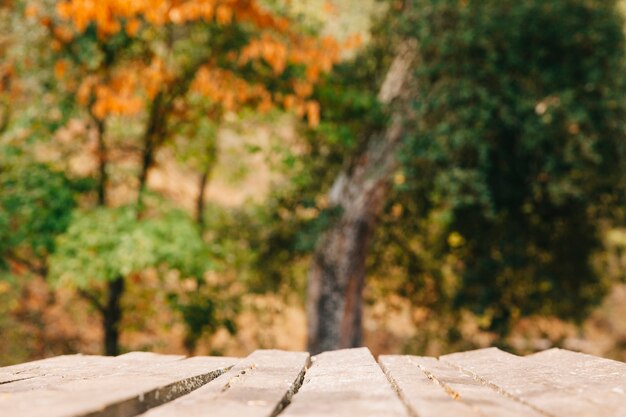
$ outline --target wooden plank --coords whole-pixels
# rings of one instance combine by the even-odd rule
[[[115,357],[115,360],[120,362],[127,361],[139,362],[146,361],[154,362],[155,361],[162,363],[168,361],[172,361],[181,360],[187,358],[183,355],[177,355],[159,354],[151,352],[139,351],[135,351],[133,352],[129,352]]]
[[[379,361],[383,369],[396,388],[400,396],[413,413],[421,417],[436,417],[444,415],[452,415],[460,417],[475,417],[479,416],[502,417],[542,417],[540,413],[527,406],[512,400],[455,368],[439,361],[435,358],[411,356],[380,356]]]
[[[63,355],[42,359],[41,359],[3,367],[0,367],[0,372],[22,372],[22,371],[40,367],[53,366],[60,361],[64,361],[66,358],[70,358],[89,357],[93,355],[71,354],[73,355]]]
[[[257,350],[235,366],[231,370],[205,386],[175,401],[153,409],[144,414],[145,417],[196,416],[204,416],[219,417],[226,416],[249,417],[265,417],[277,415],[301,384],[309,359],[309,354],[301,352],[289,352],[274,350]]]
[[[93,374],[94,369],[101,368],[112,362],[114,358],[98,356],[70,355],[65,355],[3,368],[0,368],[0,372],[4,381],[0,386],[0,393],[12,393],[40,389],[73,380],[86,378]]]
[[[626,363],[562,349],[554,348],[525,357],[534,362],[563,369],[567,369],[567,373],[560,373],[564,378],[568,378],[573,375],[593,381],[597,390],[603,389],[622,395],[626,394]]]
[[[107,375],[116,375],[120,369],[130,370],[131,368],[140,370],[143,364],[150,362],[154,367],[158,367],[167,362],[180,360],[186,357],[179,355],[161,355],[145,352],[132,352],[115,357],[110,357],[90,355],[66,355],[4,368],[0,368],[0,372],[8,372],[7,379],[4,384],[0,383],[0,392],[15,392],[41,389],[76,380],[80,380],[92,377],[96,374],[100,377]]]
[[[507,353],[494,348],[446,355],[439,359],[455,366],[512,398],[524,403],[549,416],[561,417],[591,416],[614,417],[626,417],[626,397],[622,394],[599,389],[595,381],[572,372],[566,367],[549,365]]]
[[[161,362],[158,356],[144,357],[138,360],[131,357],[117,358],[97,357],[82,361],[84,358],[68,358],[56,360],[55,365],[41,366],[37,369],[52,373],[25,382],[31,382],[30,386],[22,386],[0,393],[0,409],[3,415],[18,417],[45,416],[56,417],[77,416],[104,417],[113,416],[118,417],[133,416],[185,394],[203,385],[223,373],[233,365],[233,358],[199,357],[183,360],[165,356]],[[19,385],[19,381],[6,386]],[[72,368],[71,359],[76,359]],[[57,372],[66,372],[65,377]]]
[[[430,378],[408,356],[380,356],[379,361],[381,367],[396,390],[401,399],[409,409],[412,415],[422,417],[438,417],[447,415],[461,417],[479,417],[480,415],[466,404],[455,400],[454,393],[450,390],[446,390],[445,386],[437,384],[435,380]]]
[[[59,364],[67,363],[68,360],[85,359],[87,360],[91,358],[101,358],[101,356],[89,355],[76,354],[74,355],[64,355],[47,358],[4,367],[0,367],[0,373],[6,374],[15,373],[15,374],[26,373],[40,369],[53,369],[59,366]]]
[[[405,417],[409,415],[407,410],[393,389],[391,385],[374,359],[368,349],[364,348],[325,352],[313,358],[312,366],[307,372],[303,385],[296,395],[292,399],[291,403],[280,416],[283,417],[308,417],[312,416],[351,417],[401,417]]]
[[[0,367],[0,385],[8,384],[11,383],[36,377],[41,373],[36,371],[37,367],[36,362],[42,362],[43,360],[21,364],[4,367]],[[50,360],[55,358],[47,359],[45,360]]]
[[[117,375],[121,369],[128,371],[135,369],[140,373],[144,364],[150,363],[154,369],[168,362],[183,360],[186,356],[178,355],[163,355],[147,352],[131,352],[117,357],[110,357],[90,355],[65,355],[8,367],[0,368],[0,380],[0,392],[15,392],[41,389],[67,382],[89,378],[97,374],[99,378],[108,375]],[[233,358],[219,358],[230,360],[233,364],[238,360]]]
[[[433,378],[447,390],[458,400],[467,404],[481,415],[486,415],[492,417],[539,417],[543,415],[528,406],[503,395],[499,392],[475,379],[470,375],[462,373],[457,369],[434,358],[419,358],[414,361],[429,377]]]
[[[3,385],[21,381],[31,379],[36,377],[39,375],[35,374],[26,372],[18,373],[10,372],[6,372],[0,371],[0,385]]]

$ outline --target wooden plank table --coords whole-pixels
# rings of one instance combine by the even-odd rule
[[[445,355],[439,358],[395,355],[379,357],[377,362],[366,348],[326,352],[311,358],[308,353],[271,350],[259,350],[244,358],[208,357],[191,357],[135,352],[115,357],[68,355],[0,368],[0,417],[50,416],[55,417],[187,417],[202,416],[225,417],[308,417],[323,416],[346,417],[577,417],[626,417],[626,364],[619,362],[559,349],[553,349],[523,357],[513,355],[494,348]]]

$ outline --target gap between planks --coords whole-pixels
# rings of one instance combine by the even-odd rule
[[[258,351],[237,362],[231,358],[220,358],[232,362],[209,376],[206,367],[219,358],[191,358],[145,353],[134,353],[113,358],[76,356],[60,357],[0,369],[0,414],[4,415],[7,395],[14,394],[25,407],[7,415],[18,417],[40,416],[129,417],[145,412],[142,417],[198,416],[277,417],[310,417],[317,416],[350,417],[357,416],[439,417],[446,414],[461,417],[511,417],[580,416],[625,417],[626,402],[620,402],[626,389],[626,364],[572,352],[555,349],[526,357],[519,357],[493,348],[447,355],[437,358],[410,356],[380,356],[378,363],[366,348],[326,352],[311,359],[305,352]],[[188,373],[181,373],[182,364],[186,364]],[[129,394],[129,386],[136,390]]]
[[[521,357],[493,348],[441,356],[440,360],[476,378],[506,396],[526,405],[547,416],[560,417],[587,417],[591,416],[614,417],[626,417],[626,364],[579,353],[556,349],[525,357]]]
[[[321,416],[344,417],[377,417],[381,416],[390,417],[406,417],[407,413],[402,403],[390,385],[378,364],[367,348],[356,348],[325,352],[314,357],[311,366],[308,370],[304,382],[297,395],[293,397],[290,404],[279,417],[317,417]]]
[[[412,416],[427,417],[436,417],[444,415],[452,415],[460,417],[479,417],[483,416],[498,417],[543,417],[543,415],[531,408],[503,395],[469,375],[435,358],[402,355],[384,355],[379,358],[379,363],[392,385]]]
[[[235,416],[240,417],[274,417],[280,414],[290,402],[303,383],[310,360],[309,354],[305,352],[290,352],[271,350],[257,350],[239,362],[229,371],[208,384],[190,394],[146,412],[142,417],[206,416],[219,417]]]
[[[408,417],[405,408],[393,390],[370,352],[365,348],[342,350],[322,353],[309,360],[308,353],[268,351],[257,351],[243,360],[227,373],[190,394],[151,410],[140,417],[197,417],[209,415],[213,417],[314,417],[324,416],[341,417]]]

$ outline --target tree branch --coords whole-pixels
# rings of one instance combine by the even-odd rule
[[[83,289],[78,289],[78,294],[84,299],[90,302],[97,310],[103,314],[105,313],[105,307],[97,297],[97,296]]]

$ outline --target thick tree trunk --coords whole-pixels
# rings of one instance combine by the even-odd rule
[[[375,226],[377,217],[385,202],[390,188],[390,179],[397,166],[397,155],[409,111],[409,102],[412,80],[411,74],[416,56],[416,42],[408,41],[402,44],[388,72],[379,95],[380,102],[391,106],[391,120],[384,132],[372,135],[364,152],[353,161],[349,168],[339,175],[330,191],[329,200],[332,206],[342,208],[340,218],[320,239],[315,252],[309,278],[307,307],[308,321],[308,348],[311,353],[358,346],[362,344],[362,300],[365,283],[367,247]]]
[[[121,305],[121,299],[124,289],[124,278],[120,277],[108,283],[107,303],[103,311],[103,323],[105,339],[105,354],[109,356],[115,356],[119,354],[119,326],[122,314]]]

